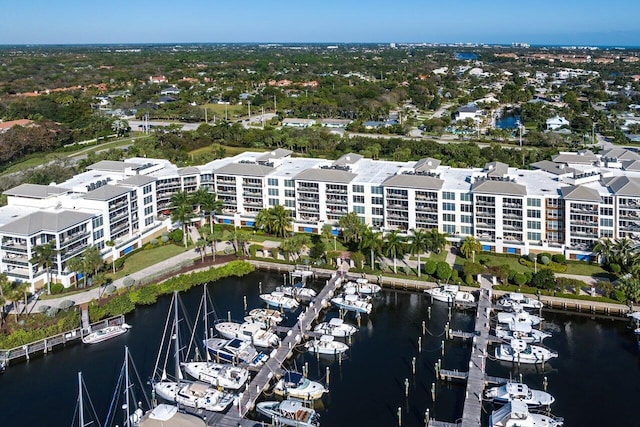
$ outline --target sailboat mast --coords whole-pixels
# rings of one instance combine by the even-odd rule
[[[174,291],[174,330],[175,336],[174,340],[175,356],[175,374],[179,385],[181,377],[180,368],[179,354],[180,348],[178,328],[178,295],[177,291]]]
[[[131,385],[130,386],[129,367],[129,359],[128,348],[129,347],[125,346],[125,391],[126,411],[125,416],[126,414],[126,420],[125,422],[127,427],[131,427],[130,404],[130,399],[129,392]]]
[[[83,427],[85,426],[83,409],[83,397],[82,376],[82,372],[78,372],[78,381],[79,395],[78,399],[79,407],[79,427]]]
[[[204,285],[203,302],[204,311],[203,309],[204,317],[204,322],[205,340],[209,339],[208,334],[208,317],[207,296],[207,285],[206,282]]]

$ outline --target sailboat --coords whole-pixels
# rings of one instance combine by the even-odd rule
[[[262,328],[259,324],[252,322],[239,323],[233,322],[220,322],[215,325],[215,328],[219,335],[228,339],[233,339],[237,338],[241,340],[250,342],[257,347],[265,348],[276,347],[280,345],[280,339],[275,333],[264,330]]]
[[[82,372],[78,372],[78,395],[76,407],[74,414],[72,426],[76,426],[76,418],[77,420],[77,427],[84,427],[88,425],[92,425],[95,423],[98,427],[102,427],[101,426],[93,405],[90,400],[88,406],[92,411],[93,422],[89,423],[86,423],[85,418],[85,393],[88,395],[83,379]]]
[[[215,412],[220,412],[226,410],[233,402],[235,396],[230,393],[223,392],[208,384],[201,382],[187,382],[182,379],[182,375],[180,361],[180,346],[178,322],[178,309],[177,292],[175,292],[172,303],[174,311],[173,333],[175,366],[176,381],[168,381],[165,368],[160,381],[154,383],[153,387],[157,395],[165,400],[196,409],[203,409]],[[168,328],[165,325],[165,334]]]

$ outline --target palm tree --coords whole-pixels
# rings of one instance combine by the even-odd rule
[[[397,256],[403,256],[405,252],[405,246],[404,239],[400,236],[398,231],[394,230],[386,236],[386,242],[384,250],[386,256],[392,257],[394,265],[394,273],[397,274]]]
[[[54,263],[54,258],[57,254],[57,250],[55,248],[55,240],[50,241],[50,242],[40,245],[34,247],[33,250],[34,254],[29,263],[36,264],[40,268],[46,270],[46,277],[47,293],[50,294],[50,270]]]
[[[174,193],[171,198],[171,217],[172,221],[179,222],[182,224],[183,237],[185,249],[187,246],[187,225],[193,217],[193,211],[192,200],[189,194],[185,191],[179,191],[181,192]]]
[[[329,245],[329,241],[333,236],[334,238],[333,231],[333,226],[328,223],[324,223],[321,229],[321,237],[325,239],[327,246]]]
[[[113,240],[109,240],[105,242],[105,245],[111,248],[112,256],[112,270],[114,275],[115,273],[115,243]]]
[[[199,251],[201,255],[201,261],[204,262],[205,250],[205,248],[207,244],[206,240],[202,238],[201,238],[197,240],[196,244],[195,244]]]
[[[234,246],[236,253],[240,252],[243,256],[245,253],[245,243],[249,241],[251,237],[250,233],[244,230],[238,229],[234,229],[231,233],[230,239],[234,241]]]
[[[417,255],[418,260],[417,271],[418,278],[421,276],[421,255],[426,252],[429,245],[429,235],[423,230],[416,230],[414,229],[410,238],[410,244],[409,248],[412,255]]]
[[[384,245],[384,241],[382,239],[382,233],[378,232],[373,232],[371,229],[367,228],[362,237],[361,246],[362,249],[367,249],[370,251],[371,261],[371,269],[374,270],[375,268],[375,255],[381,253]]]
[[[4,323],[5,313],[6,302],[6,298],[5,294],[7,294],[10,290],[11,284],[8,279],[6,273],[0,273],[0,308],[1,306],[0,313],[0,325]]]
[[[446,246],[447,242],[446,238],[447,234],[445,233],[440,233],[437,228],[433,228],[428,234],[429,238],[429,243],[428,248],[432,251],[438,253],[442,251]]]
[[[217,250],[217,242],[221,241],[223,237],[223,235],[222,231],[214,228],[212,232],[212,233],[207,236],[207,240],[212,246],[212,256],[214,263]]]
[[[255,222],[255,228],[263,229],[268,233],[283,238],[287,236],[291,229],[291,225],[292,221],[291,212],[281,205],[276,205],[270,208],[263,209],[256,215]]]
[[[16,324],[18,320],[18,307],[17,303],[25,298],[25,305],[26,303],[26,298],[27,282],[14,282],[7,293],[6,298],[11,301],[12,300]]]
[[[630,260],[632,257],[633,248],[633,244],[631,240],[627,238],[622,238],[617,240],[613,246],[614,253],[616,262],[620,265],[621,268],[627,271],[630,265]]]
[[[83,259],[86,269],[90,273],[92,277],[96,275],[99,269],[103,266],[104,262],[98,248],[94,246],[89,246],[83,253]]]
[[[77,256],[70,259],[66,262],[66,268],[73,272],[76,272],[76,278],[78,274],[82,273],[86,284],[86,277],[85,264],[82,256]],[[76,281],[76,289],[78,286],[77,279]]]
[[[476,238],[472,236],[467,236],[463,241],[460,247],[460,250],[464,257],[467,258],[474,257],[475,252],[480,252],[482,248],[480,241]],[[476,261],[473,259],[474,263]]]
[[[592,252],[600,257],[601,264],[609,264],[613,262],[614,254],[614,245],[613,241],[609,238],[600,238],[595,244],[592,249]]]
[[[206,189],[202,187],[192,194],[193,201],[198,205],[201,213],[206,211],[208,213],[210,226],[210,232],[213,232],[213,218],[216,212],[220,211],[223,205],[221,201],[217,199],[216,195],[207,191]]]
[[[362,240],[362,236],[368,227],[364,224],[356,212],[351,212],[340,218],[338,223],[340,227],[343,238],[346,243],[358,244]]]

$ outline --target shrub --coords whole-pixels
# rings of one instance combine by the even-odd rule
[[[529,253],[526,257],[526,259],[533,263],[536,259],[536,255],[533,253]]]
[[[177,228],[170,232],[169,237],[173,242],[177,244],[181,244],[183,240],[183,233],[182,229]]]
[[[465,276],[465,280],[464,280],[467,285],[472,286],[476,283],[475,282],[474,277],[470,274],[466,274]]]
[[[550,258],[546,256],[541,256],[540,259],[540,263],[546,266],[547,264],[548,266],[550,262]]]
[[[551,254],[546,252],[544,252],[537,255],[537,262],[542,263],[542,259],[545,257],[549,259],[551,259]]]
[[[142,287],[138,288],[129,292],[129,298],[131,302],[137,305],[149,305],[153,304],[157,301],[158,293],[158,288],[155,284]]]
[[[448,263],[444,262],[438,262],[437,264],[436,275],[440,280],[446,280],[450,278],[452,274],[452,269],[450,265]]]
[[[151,239],[149,243],[153,246],[157,246],[159,242],[158,239],[154,239],[156,238],[152,239]]]
[[[562,264],[566,263],[566,257],[562,254],[553,254],[551,260],[552,258],[552,261],[557,263]]]
[[[40,305],[38,309],[38,310],[40,313],[44,313],[48,311],[51,307],[52,306],[44,305]]]
[[[119,270],[123,268],[125,262],[125,258],[121,257],[121,258],[116,259],[114,263],[116,271],[117,270]]]
[[[451,275],[451,280],[455,283],[457,283],[459,280],[459,274],[457,270],[453,269]]]
[[[169,241],[169,237],[168,235],[164,235],[164,232],[160,239],[163,244],[165,244]]]
[[[46,310],[45,315],[48,317],[55,317],[59,310],[57,307],[50,307],[50,308]]]
[[[541,269],[531,277],[531,286],[541,289],[554,289],[556,284],[555,279],[554,273],[550,270],[546,269]]]
[[[106,286],[104,292],[107,295],[112,295],[116,290],[116,286],[111,284],[111,285]]]
[[[436,273],[436,271],[438,264],[436,261],[429,259],[425,261],[424,266],[424,272],[432,276]]]
[[[479,274],[482,274],[486,269],[484,266],[478,263],[475,263],[467,261],[463,264],[463,272],[466,274],[464,275],[469,274],[475,276]]]
[[[64,287],[61,283],[55,282],[57,283],[52,283],[50,284],[50,288],[51,294],[58,294],[63,292],[64,291]]]
[[[513,283],[519,287],[525,284],[527,280],[526,276],[523,273],[517,272],[513,275]]]
[[[256,254],[258,250],[262,250],[264,248],[260,245],[256,244],[251,244],[249,247],[249,253],[251,257],[256,257]]]
[[[126,276],[123,280],[123,282],[124,286],[128,288],[132,287],[135,283],[135,279],[131,278],[130,276]]]
[[[75,302],[71,300],[64,300],[60,302],[59,305],[60,310],[67,311],[67,310],[75,305]]]
[[[619,274],[621,271],[621,267],[619,264],[615,263],[611,263],[610,265],[609,263],[609,269],[612,273],[617,274]]]

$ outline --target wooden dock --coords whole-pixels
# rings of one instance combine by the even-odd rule
[[[121,325],[125,322],[124,315],[119,315],[90,324],[88,328],[81,327],[71,330],[17,347],[10,349],[0,350],[0,362],[4,362],[7,366],[20,360],[28,360],[32,357],[39,354],[45,354],[53,350],[57,347],[77,342],[85,335],[92,331],[96,331],[109,326]]]
[[[468,371],[450,370],[440,369],[437,374],[439,379],[445,381],[467,381],[469,375]],[[510,379],[506,378],[484,375],[484,380],[485,384],[500,385],[505,384],[511,381]]]
[[[343,279],[335,271],[330,279],[316,297],[302,313],[298,316],[298,320],[294,326],[288,330],[279,347],[271,352],[269,359],[266,363],[254,377],[244,392],[240,394],[239,398],[235,405],[224,414],[211,414],[207,421],[208,425],[222,426],[255,425],[256,421],[250,421],[245,419],[246,414],[255,407],[255,403],[262,393],[269,389],[271,382],[281,370],[282,364],[293,355],[295,348],[301,344],[304,337],[309,335],[312,323],[317,319],[324,309],[328,307],[335,292],[341,285]]]
[[[449,338],[453,339],[454,338],[460,339],[466,341],[473,340],[473,338],[477,336],[476,332],[467,332],[459,330],[449,330]],[[493,335],[488,335],[487,339],[489,344],[499,344],[504,342],[503,340]]]

